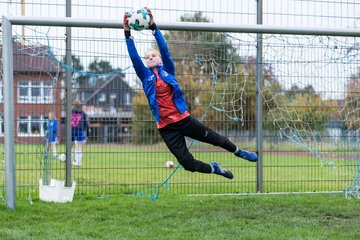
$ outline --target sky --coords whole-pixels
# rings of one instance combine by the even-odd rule
[[[254,24],[256,21],[256,0],[225,0],[221,1],[213,0],[137,0],[130,1],[126,0],[104,0],[100,1],[90,0],[72,0],[72,16],[78,18],[88,18],[121,20],[124,12],[141,7],[146,6],[152,9],[156,15],[158,21],[177,21],[182,14],[198,11],[206,12],[206,15],[216,23],[231,24]],[[355,27],[359,25],[358,20],[360,16],[360,2],[356,0],[340,1],[310,0],[263,0],[264,24],[272,25],[322,27]],[[65,17],[65,0],[25,0],[25,16],[60,17]],[[0,0],[0,15],[21,15],[20,0]],[[36,5],[32,3],[41,3]]]
[[[215,0],[136,0],[132,1],[118,0],[105,0],[101,1],[89,0],[72,0],[72,14],[73,18],[90,19],[108,19],[114,21],[122,21],[123,12],[145,6],[151,7],[157,23],[178,21],[183,14],[192,14],[198,11],[203,11],[212,22],[226,25],[243,24],[256,24],[256,0],[225,0],[221,1]],[[358,28],[360,24],[359,20],[360,14],[360,1],[355,1],[295,0],[263,0],[263,21],[264,25],[281,26],[335,28]],[[343,57],[345,52],[331,51],[332,45],[342,44],[349,46],[358,40],[343,39],[337,40],[332,39],[327,43],[329,48],[328,52],[321,52],[315,47],[321,39],[312,38],[285,40],[279,38],[277,41],[283,44],[289,41],[300,41],[300,45],[307,41],[314,46],[313,51],[302,51],[301,46],[290,51],[281,50],[271,47],[264,49],[269,56],[269,60],[275,63],[286,56],[293,60],[298,58],[300,62],[309,57],[309,63],[297,64],[278,64],[276,69],[281,79],[281,75],[293,76],[295,83],[300,77],[304,85],[309,81],[313,83],[315,88],[322,89],[328,84],[328,90],[343,88],[347,79],[342,76],[352,74],[357,64],[357,58],[343,61],[353,61],[348,69],[345,64],[336,64],[320,65],[312,62],[311,58],[321,60],[321,56],[337,59],[336,53]],[[110,61],[114,68],[126,68],[130,65],[123,40],[122,30],[94,29],[73,29],[73,49],[80,58],[85,68],[96,57]],[[25,0],[25,16],[58,17],[65,17],[64,0],[38,0],[34,1]],[[31,41],[45,41],[41,39],[46,33],[59,56],[64,53],[64,28],[31,27],[31,30],[25,30],[27,36],[31,34],[35,36]],[[0,0],[0,15],[21,15],[19,1]],[[151,44],[152,37],[148,32],[132,33],[139,42],[138,49],[141,56]],[[253,42],[255,37],[240,34],[238,42],[245,41],[246,46],[241,47],[239,51],[254,52]],[[16,27],[16,32],[21,35],[21,27]],[[301,75],[314,76],[306,80]],[[320,76],[329,80],[316,79],[316,76]],[[339,79],[331,83],[331,78]],[[126,70],[133,75],[132,70]],[[33,5],[33,2],[42,4]],[[101,41],[101,45],[96,43]],[[288,81],[292,85],[294,82]]]

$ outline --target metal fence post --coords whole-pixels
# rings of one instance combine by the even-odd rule
[[[255,78],[256,84],[256,147],[256,151],[258,155],[259,159],[257,163],[257,192],[263,192],[263,166],[262,162],[263,158],[263,111],[262,107],[263,103],[262,98],[262,86],[263,82],[262,77],[262,33],[257,33],[257,45],[256,68],[256,74]],[[263,22],[262,15],[263,14],[262,7],[262,0],[257,0],[257,24],[261,26]]]
[[[4,143],[5,164],[6,178],[6,206],[11,209],[15,209],[16,205],[15,180],[15,168],[14,127],[14,118],[13,77],[13,54],[12,31],[12,24],[7,18],[3,16],[2,19],[3,41],[3,63],[4,85]]]
[[[71,155],[72,144],[71,139],[71,112],[72,100],[71,102],[72,94],[72,82],[71,84],[72,76],[71,78],[72,72],[68,69],[66,69],[66,80],[65,78],[66,84],[66,101],[65,106],[66,116],[65,120],[66,128],[66,170],[65,187],[72,187],[72,170],[71,166],[72,162]],[[66,27],[66,55],[65,64],[70,67],[72,63],[71,42],[71,27]],[[66,17],[71,17],[71,0],[66,0]]]

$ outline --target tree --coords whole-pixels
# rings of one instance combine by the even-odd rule
[[[77,89],[83,85],[87,80],[88,79],[87,76],[81,75],[75,75],[78,77],[73,77],[75,72],[82,72],[84,69],[79,57],[74,56],[76,55],[71,55],[71,65],[67,67],[70,67],[71,74],[72,86],[74,97],[76,94]],[[66,71],[63,71],[63,74],[62,81],[65,81],[66,77]],[[64,65],[66,61],[66,56],[64,56],[63,61]]]
[[[77,77],[76,80],[78,83],[78,88],[89,88],[89,80],[91,82],[90,86],[95,86],[97,81],[100,79],[95,76],[91,76],[94,74],[103,74],[113,72],[114,70],[111,65],[109,61],[100,60],[100,62],[97,58],[92,62],[90,63],[88,67],[88,71],[89,73],[84,74]],[[123,77],[122,73],[118,76]]]
[[[94,73],[100,74],[104,73],[108,73],[113,71],[113,69],[110,63],[110,62],[102,60],[98,61],[98,59],[95,59],[94,61],[90,63],[88,69],[89,67],[89,72]]]
[[[154,119],[149,106],[148,106],[146,97],[144,91],[138,91],[138,92],[133,99],[133,115],[134,113],[132,129],[133,142],[137,144],[154,144],[160,141],[161,139],[156,129],[156,126],[153,119]]]
[[[80,58],[75,56],[76,55],[71,55],[71,68],[73,68],[75,70],[79,71],[83,71],[84,69],[83,65],[81,63]],[[64,56],[63,61],[65,64],[66,60],[66,56]]]
[[[282,123],[301,131],[320,131],[324,130],[329,121],[332,116],[332,110],[334,106],[334,102],[323,100],[319,94],[315,91],[312,85],[308,85],[303,88],[298,87],[297,85],[294,85],[286,92],[285,97],[287,100],[287,105],[288,109],[287,111],[288,118],[286,123]]]

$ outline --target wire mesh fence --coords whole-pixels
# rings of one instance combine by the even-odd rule
[[[72,28],[72,66],[65,65],[65,27],[24,27],[24,34],[20,27],[14,27],[14,98],[16,165],[16,185],[19,196],[36,196],[39,178],[65,179],[65,165],[64,161],[66,133],[65,124],[65,102],[79,99],[84,103],[83,109],[89,117],[90,132],[82,149],[82,165],[72,169],[73,180],[77,183],[76,194],[93,195],[131,194],[155,196],[159,193],[167,192],[181,194],[218,194],[253,193],[257,191],[257,173],[256,164],[243,161],[222,149],[187,139],[188,146],[195,158],[208,163],[218,161],[233,172],[235,178],[230,181],[212,174],[189,173],[180,166],[161,140],[140,83],[130,63],[125,44],[122,29],[104,29]],[[359,136],[359,120],[358,38],[345,37],[284,35],[264,34],[262,72],[264,83],[262,94],[263,104],[263,192],[306,192],[343,191],[358,186]],[[183,90],[191,114],[244,149],[256,150],[256,81],[256,34],[179,31],[168,31],[164,33],[176,66],[176,76]],[[229,10],[217,12],[210,9],[204,9],[205,14],[196,11],[197,7],[192,5],[192,11],[177,11],[176,16],[189,20],[197,18],[203,21],[235,22],[239,15]],[[154,39],[149,31],[133,32],[138,51],[143,57],[146,50],[154,46]],[[56,152],[46,141],[49,118],[49,112],[53,112],[58,122]],[[72,99],[65,99],[65,69],[71,70]],[[267,22],[278,22],[272,16],[281,11],[265,5]],[[330,18],[330,15],[309,14],[301,16],[301,23],[315,19]],[[247,22],[254,23],[255,7],[248,2],[250,10],[244,14]],[[289,7],[283,16],[293,17],[295,23],[298,16]],[[79,2],[73,5],[74,10],[81,6],[89,10],[97,6],[83,5]],[[115,10],[122,12],[134,6],[117,6]],[[155,12],[165,12],[165,6],[155,6]],[[53,8],[63,8],[65,4],[44,5]],[[174,161],[175,168],[166,167],[166,161]],[[338,19],[347,24],[351,20],[338,15]],[[4,124],[1,118],[0,135],[4,136]],[[72,161],[78,152],[72,148]],[[309,7],[316,2],[307,1],[305,6]],[[109,6],[100,6],[100,9],[108,11]],[[334,26],[329,22],[323,21],[324,26]],[[38,7],[36,3],[29,3],[34,8]]]

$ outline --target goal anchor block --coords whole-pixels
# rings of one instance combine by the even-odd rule
[[[54,202],[61,203],[72,202],[74,194],[76,184],[74,180],[71,187],[65,187],[65,181],[61,180],[51,179],[50,184],[48,185],[43,185],[43,182],[41,177],[39,180],[39,196],[40,200],[48,202]]]

